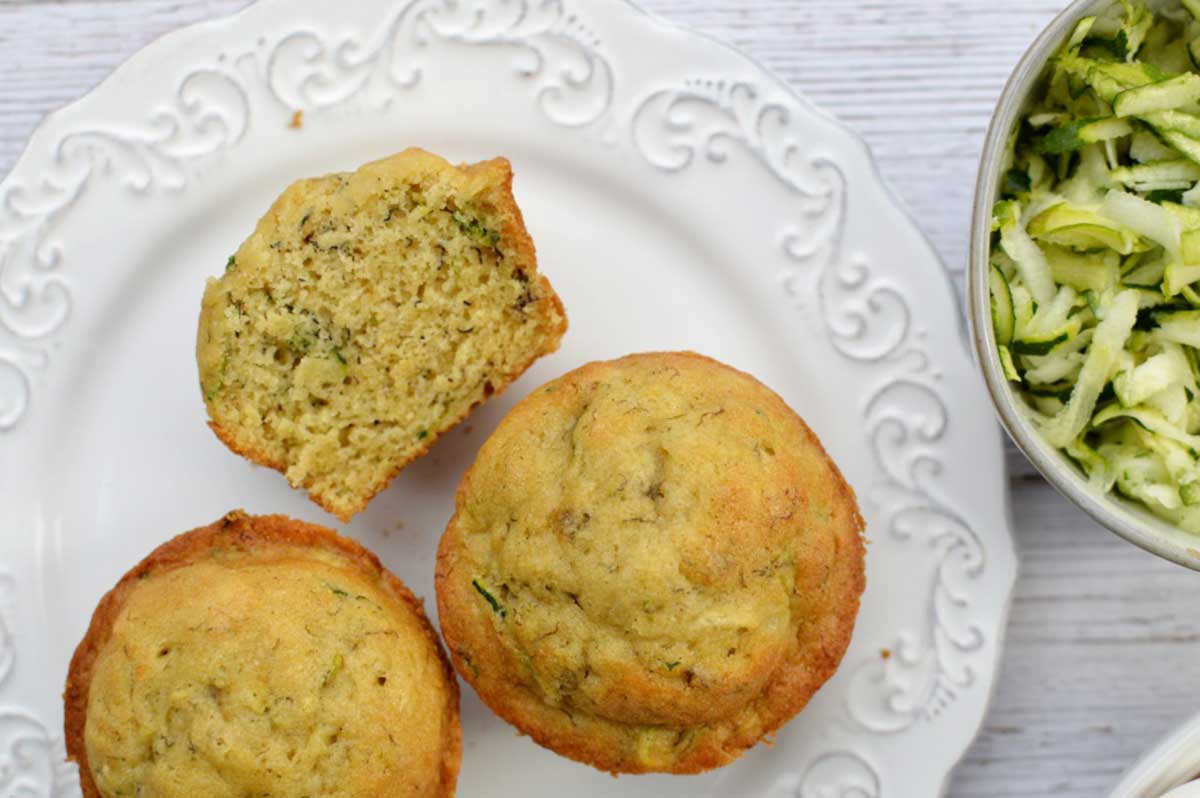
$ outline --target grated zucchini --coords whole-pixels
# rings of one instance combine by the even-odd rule
[[[1137,501],[1184,530],[1200,535],[1200,115],[1200,0],[1185,0],[1188,13],[1157,14],[1139,0],[1124,0],[1108,11],[1081,21],[1052,61],[1042,90],[1010,139],[1002,196],[993,209],[993,243],[988,285],[999,361],[1031,420],[1050,444],[1064,451],[1094,485]]]

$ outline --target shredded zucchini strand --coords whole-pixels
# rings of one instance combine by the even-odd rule
[[[1049,66],[1040,93],[1011,136],[998,200],[993,211],[989,290],[999,356],[1007,377],[1045,440],[1072,458],[1096,488],[1120,493],[1189,532],[1200,534],[1200,121],[1200,0],[1186,0],[1180,10],[1155,13],[1140,0],[1123,0],[1104,13],[1080,21]]]

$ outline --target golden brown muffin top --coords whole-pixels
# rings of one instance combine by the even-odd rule
[[[546,746],[606,770],[692,772],[725,764],[796,713],[837,666],[850,636],[863,586],[862,524],[852,492],[811,431],[779,397],[753,378],[693,353],[663,353],[590,364],[548,384],[517,405],[486,443],[458,491],[457,510],[439,548],[438,595],[441,623],[456,666],[493,709]]]
[[[135,569],[102,601],[72,664],[66,697],[68,753],[80,764],[85,796],[161,798],[242,798],[246,796],[373,798],[452,795],[461,751],[456,684],[419,602],[364,549],[330,531],[281,517],[255,518],[234,512],[217,524],[191,532],[163,546]]]

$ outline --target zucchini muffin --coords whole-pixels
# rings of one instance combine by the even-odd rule
[[[456,668],[494,711],[543,746],[606,771],[694,773],[727,764],[794,716],[837,668],[850,639],[864,585],[863,525],[853,492],[806,424],[771,390],[744,373],[693,353],[654,353],[586,365],[536,390],[514,408],[486,443],[457,491],[456,510],[439,546],[436,581],[440,624]]]
[[[539,357],[556,351],[567,324],[561,301],[538,270],[534,247],[512,194],[512,170],[504,158],[458,168],[431,153],[411,149],[353,172],[299,181],[285,191],[204,294],[197,343],[200,385],[214,432],[233,451],[285,474],[291,485],[304,488],[317,503],[345,521],[358,512],[404,467],[483,400],[503,390]]]
[[[234,511],[215,524],[176,537],[138,564],[101,601],[71,663],[65,694],[65,733],[68,756],[79,765],[84,798],[244,798],[248,796],[347,798],[442,798],[453,795],[461,751],[457,682],[419,601],[365,549],[327,529],[278,516],[257,517]]]

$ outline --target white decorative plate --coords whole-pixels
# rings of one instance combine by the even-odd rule
[[[663,23],[620,0],[264,0],[236,16],[173,33],[141,52],[86,98],[46,120],[0,193],[0,798],[70,796],[78,791],[74,768],[63,763],[60,697],[67,661],[99,597],[132,564],[168,537],[239,507],[337,524],[271,471],[253,468],[227,451],[206,428],[193,357],[194,328],[205,277],[218,271],[277,193],[294,178],[349,167],[414,144],[462,161],[507,154],[517,170],[516,188],[546,271],[565,301],[573,324],[562,348],[401,475],[347,530],[377,552],[417,593],[431,597],[434,546],[451,511],[451,493],[475,450],[508,407],[532,387],[585,361],[643,350],[690,348],[752,372],[781,393],[814,427],[859,493],[870,534],[868,586],[854,640],[840,672],[769,747],[761,746],[727,769],[697,777],[608,777],[542,750],[493,717],[468,689],[464,697],[465,749],[461,796],[721,796],[725,798],[925,798],[936,795],[980,724],[993,682],[1016,564],[1007,522],[1000,434],[961,340],[957,304],[933,251],[881,184],[864,144],[745,57],[722,45]],[[296,110],[304,110],[302,129],[288,127]]]

